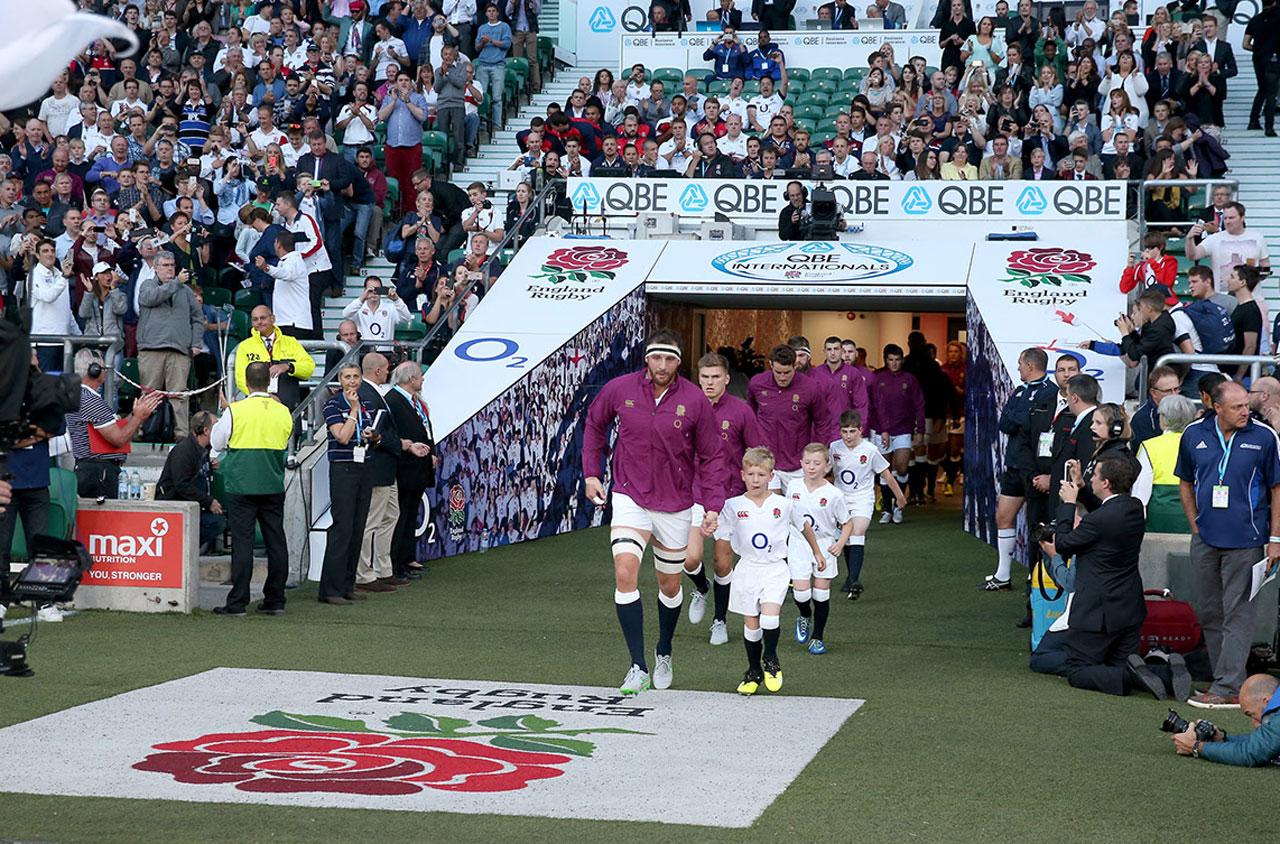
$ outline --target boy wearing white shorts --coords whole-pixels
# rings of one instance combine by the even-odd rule
[[[751,448],[743,455],[741,475],[748,491],[725,502],[715,534],[717,550],[725,543],[741,558],[733,571],[728,610],[744,616],[744,638],[749,666],[737,691],[744,695],[754,694],[762,681],[769,691],[777,692],[782,686],[782,672],[777,656],[781,611],[790,579],[788,563],[788,538],[793,525],[808,543],[816,566],[820,570],[827,565],[813,530],[788,498],[774,494],[768,487],[774,463],[773,454],[766,448]],[[800,555],[800,547],[793,546],[790,553]]]
[[[906,499],[902,489],[890,470],[890,463],[878,445],[862,437],[862,418],[859,412],[850,410],[842,413],[839,419],[841,439],[831,443],[831,453],[834,470],[835,486],[844,494],[851,519],[852,530],[844,550],[847,574],[842,590],[849,600],[856,600],[863,592],[860,575],[864,559],[866,534],[875,508],[875,486],[878,477],[895,496],[898,508],[905,507]]]
[[[818,655],[826,652],[823,638],[830,607],[830,583],[838,574],[837,555],[851,536],[852,523],[845,497],[827,478],[831,470],[828,448],[820,443],[811,443],[803,450],[801,462],[803,477],[789,485],[787,496],[813,530],[817,538],[823,561],[816,566],[801,553],[788,556],[794,600],[799,610],[795,631],[796,641],[807,646],[811,654]]]

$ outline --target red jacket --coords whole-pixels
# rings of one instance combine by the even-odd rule
[[[1142,291],[1156,284],[1162,285],[1167,293],[1166,302],[1171,305],[1177,305],[1179,300],[1173,291],[1178,271],[1177,259],[1166,254],[1158,262],[1140,261],[1134,266],[1125,268],[1120,284],[1120,291],[1127,294],[1140,285]]]

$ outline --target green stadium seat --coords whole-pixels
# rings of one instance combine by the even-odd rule
[[[234,310],[231,315],[231,322],[228,335],[231,342],[238,342],[249,337],[251,329],[249,314],[243,310]]]
[[[250,311],[262,302],[258,292],[253,290],[242,290],[235,291],[233,299],[235,308],[246,312]]]
[[[388,220],[392,218],[395,209],[399,208],[400,198],[400,188],[398,180],[392,177],[386,177],[387,187],[387,192],[385,205],[383,211],[384,220]]]
[[[448,253],[446,265],[451,267],[463,258],[464,258],[466,253],[464,249],[453,249]]]
[[[841,81],[844,77],[844,72],[840,69],[832,67],[824,67],[811,70],[810,78],[813,80],[827,80],[835,82]]]
[[[815,79],[810,82],[807,92],[818,92],[829,96],[835,94],[839,88],[839,81],[827,79]]]
[[[818,121],[817,126],[817,131],[822,132],[830,132],[834,134],[836,130],[836,126],[835,119],[828,116]]]
[[[808,82],[791,80],[788,87],[787,96],[790,99],[794,99],[797,95],[801,95],[807,90]]]
[[[835,131],[823,129],[820,127],[815,131],[811,131],[811,137],[810,144],[811,148],[815,148],[820,147],[836,137]]]
[[[137,359],[127,357],[123,359],[120,373],[125,377],[137,383],[142,383]],[[130,383],[120,380],[117,385],[117,394],[122,399],[135,399],[140,395],[140,391]]]
[[[802,128],[809,132],[812,135],[816,128],[816,121],[805,118],[796,118],[794,122],[797,128]]]
[[[1166,244],[1166,254],[1177,255],[1185,255],[1185,238],[1168,238]]]
[[[429,130],[424,132],[422,141],[424,154],[424,165],[430,162],[432,170],[436,172],[441,171],[447,158],[450,138],[445,132]]]
[[[799,96],[795,100],[796,106],[817,106],[825,108],[829,102],[829,95],[819,91],[810,91]]]
[[[759,93],[759,80],[744,80],[743,96],[748,97],[753,96]]]
[[[77,479],[72,471],[53,466],[50,470],[50,509],[44,535],[67,540],[74,539],[74,527],[77,508]],[[21,516],[17,516],[10,548],[10,562],[30,560]],[[8,571],[2,571],[4,575],[8,576]]]
[[[232,292],[225,288],[213,286],[206,286],[203,290],[203,301],[205,305],[216,307],[221,307],[232,304]]]
[[[789,81],[793,84],[799,81],[807,81],[811,79],[811,72],[803,68],[795,68],[787,67]]]
[[[817,121],[824,118],[826,113],[823,107],[815,105],[803,105],[793,108],[794,115],[797,120],[802,118],[811,121],[816,125]]]
[[[843,81],[847,82],[851,81],[860,83],[865,77],[869,70],[867,67],[854,67],[846,70],[843,76]]]
[[[711,80],[707,85],[707,93],[718,96],[723,94],[727,94],[730,89],[731,84],[730,80]]]
[[[401,325],[396,327],[394,334],[396,341],[410,341],[421,340],[426,336],[427,330],[425,323],[421,315],[414,315],[408,324]]]

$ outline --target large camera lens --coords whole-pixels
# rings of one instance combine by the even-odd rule
[[[1171,733],[1182,733],[1189,727],[1189,723],[1184,719],[1173,709],[1169,709],[1168,714],[1162,722],[1160,729],[1164,732]]]

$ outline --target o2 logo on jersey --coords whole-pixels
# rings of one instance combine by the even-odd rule
[[[769,546],[769,540],[767,535],[763,533],[757,533],[752,536],[751,541],[752,546],[758,550],[766,550]]]
[[[840,474],[841,482],[847,485],[856,487],[856,476],[853,470],[843,470]],[[865,456],[863,459],[865,463]]]
[[[505,368],[523,368],[529,357],[516,354],[520,347],[515,341],[506,338],[492,337],[471,339],[459,345],[454,352],[455,356],[467,362],[486,363],[494,362],[511,358]]]
[[[806,513],[804,516],[804,521],[808,527],[816,529],[816,522],[814,518],[811,514]]]

